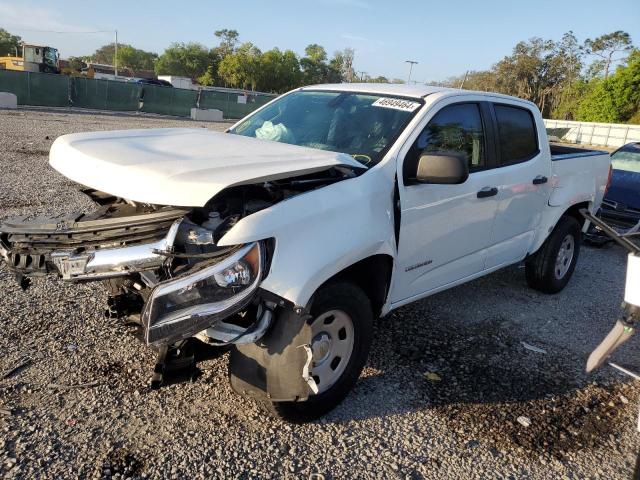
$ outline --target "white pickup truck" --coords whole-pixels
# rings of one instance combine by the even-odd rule
[[[293,422],[317,418],[339,403],[356,382],[370,352],[374,320],[401,306],[524,260],[527,284],[543,292],[556,293],[567,284],[576,266],[584,224],[579,209],[597,210],[605,193],[610,164],[607,153],[549,146],[541,114],[532,103],[504,95],[415,85],[342,84],[304,87],[279,97],[220,134],[206,129],[165,129],[100,132],[66,135],[56,139],[50,151],[50,165],[82,186],[100,207],[93,213],[46,219],[10,219],[0,226],[0,255],[26,289],[30,277],[52,273],[68,281],[104,280],[110,292],[109,308],[115,316],[139,319],[147,343],[160,351],[155,377],[158,381],[168,354],[195,338],[213,345],[231,345],[229,377],[236,392],[258,399],[278,415]]]

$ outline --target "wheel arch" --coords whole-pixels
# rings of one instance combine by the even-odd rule
[[[589,201],[582,201],[573,204],[563,209],[562,207],[550,207],[543,216],[543,221],[538,228],[538,232],[535,240],[531,246],[527,255],[528,257],[537,253],[556,227],[563,216],[568,216],[577,220],[583,231],[587,220],[579,213],[582,208],[593,209],[593,203]]]
[[[393,256],[386,254],[375,254],[358,261],[338,272],[324,282],[318,289],[331,282],[340,281],[348,281],[358,286],[370,300],[373,312],[375,317],[379,317],[388,297],[390,287],[393,268]]]
[[[586,222],[586,218],[580,214],[580,210],[585,208],[590,210],[592,204],[588,201],[584,201],[575,204],[571,206],[563,212],[557,220],[556,225],[562,216],[568,216],[572,217],[577,220],[580,225],[581,229],[584,228]]]

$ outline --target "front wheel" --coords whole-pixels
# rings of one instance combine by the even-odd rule
[[[563,216],[540,249],[525,261],[525,272],[528,285],[537,290],[551,294],[560,292],[566,286],[572,275],[578,259],[580,249],[581,233],[580,225],[574,217]]]
[[[307,400],[302,402],[269,402],[267,406],[272,414],[288,422],[301,423],[317,419],[337,406],[354,386],[366,362],[372,341],[373,329],[373,316],[370,301],[361,289],[352,283],[344,282],[334,282],[320,288],[312,303],[309,322],[312,333],[311,349],[313,356],[311,375],[317,384],[318,394],[311,394]]]

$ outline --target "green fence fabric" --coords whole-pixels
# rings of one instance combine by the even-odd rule
[[[83,78],[71,77],[71,106],[82,108],[100,109],[122,111],[137,111],[139,107],[139,102],[141,87],[139,84],[105,80],[98,80]]]
[[[229,92],[214,91],[210,91],[206,90],[202,91],[199,104],[199,108],[204,109],[217,109],[227,113],[229,101]]]
[[[0,70],[0,91],[14,93],[17,97],[19,105],[70,107],[120,111],[136,111],[184,117],[190,117],[191,109],[195,107],[203,109],[217,109],[222,111],[224,118],[241,118],[273,99],[274,95],[228,90],[192,90],[109,80],[95,79],[49,74]]]
[[[191,109],[197,106],[198,91],[194,90],[179,89],[170,87],[148,85],[144,85],[142,95],[142,104],[141,111],[151,113],[179,116],[190,116]]]
[[[256,109],[272,100],[276,96],[255,93],[251,92],[244,93],[240,92],[234,92],[203,90],[200,99],[200,108],[205,109],[217,109],[222,110],[225,118],[242,118]],[[240,102],[240,98],[243,98],[245,103]]]
[[[68,106],[69,102],[69,77],[59,75],[5,70],[0,70],[0,91],[13,93],[17,96],[18,104],[24,105],[41,106],[53,106],[57,107]]]

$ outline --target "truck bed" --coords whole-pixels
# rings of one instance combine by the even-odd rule
[[[583,148],[576,146],[571,146],[564,144],[550,143],[551,159],[555,161],[565,160],[570,158],[594,156],[595,155],[608,155],[608,152],[599,150]]]

